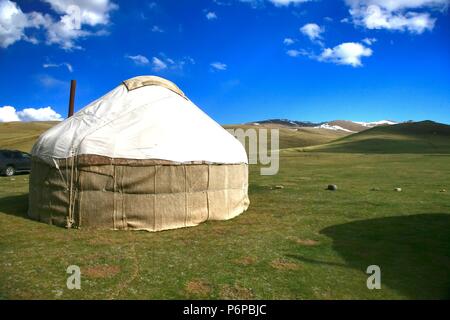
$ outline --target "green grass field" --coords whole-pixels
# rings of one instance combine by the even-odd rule
[[[154,233],[140,232],[68,230],[33,221],[27,218],[28,175],[19,175],[12,178],[0,177],[0,299],[182,299],[186,298],[231,299],[450,299],[450,154],[376,154],[324,152],[304,152],[300,149],[289,149],[281,152],[280,170],[277,176],[261,176],[257,165],[250,168],[250,209],[233,220],[207,223],[195,227]],[[80,265],[82,276],[81,290],[67,290],[66,285],[68,265]],[[382,289],[368,291],[366,268],[372,264],[380,266]],[[329,183],[338,184],[338,192],[324,190]],[[274,189],[275,185],[283,185],[284,189]],[[402,192],[392,190],[401,186]]]

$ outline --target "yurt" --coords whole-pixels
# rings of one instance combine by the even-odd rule
[[[226,220],[237,216],[248,208],[248,161],[245,149],[239,141],[190,101],[180,89],[170,81],[155,76],[139,76],[125,81],[108,93],[41,135],[32,149],[32,169],[30,178],[29,217],[40,221],[69,228],[89,228],[157,231],[198,225],[208,220]]]

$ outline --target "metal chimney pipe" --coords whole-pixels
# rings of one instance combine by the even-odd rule
[[[68,117],[71,117],[74,113],[74,105],[76,86],[76,80],[71,80],[70,95],[69,104]]]

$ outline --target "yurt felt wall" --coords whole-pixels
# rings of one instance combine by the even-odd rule
[[[76,158],[59,159],[56,166],[52,166],[34,157],[32,164],[32,175],[30,179],[30,199],[29,216],[37,220],[60,226],[80,228],[125,229],[156,231],[193,226],[208,220],[225,220],[233,218],[247,209],[249,202],[247,194],[248,188],[248,164],[216,164],[198,163],[180,164],[169,161],[153,160],[114,159],[104,157],[84,155]]]
[[[86,228],[128,229],[155,231],[196,225],[207,220],[224,220],[232,218],[246,210],[249,204],[248,192],[248,159],[244,148],[240,142],[187,98],[176,85],[167,80],[152,76],[139,76],[125,81],[111,91],[53,127],[39,137],[32,150],[32,168],[30,180],[29,216],[35,219],[60,226]]]

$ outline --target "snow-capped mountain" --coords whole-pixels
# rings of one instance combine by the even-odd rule
[[[276,125],[284,127],[313,127],[319,124],[306,121],[295,121],[287,119],[269,119],[267,120],[263,120],[254,122],[244,123],[247,125],[257,125],[255,126],[262,125]]]
[[[320,124],[314,128],[322,128],[332,130],[339,130],[351,133],[359,132],[373,127],[385,125],[390,125],[397,124],[396,122],[388,120],[384,120],[372,122],[360,122],[344,120],[336,120]]]
[[[357,131],[353,131],[342,127],[338,125],[331,125],[327,123],[316,126],[313,128],[320,128],[332,130],[339,131],[343,131],[351,133],[355,133]]]
[[[297,128],[304,127],[330,130],[339,131],[350,133],[354,133],[369,129],[373,127],[385,125],[393,125],[398,123],[390,120],[383,120],[371,122],[350,121],[346,120],[335,120],[327,122],[314,123],[307,121],[295,121],[287,119],[270,119],[259,121],[246,123],[246,125],[265,126],[288,128]]]
[[[392,125],[397,124],[399,123],[389,120],[380,120],[382,121],[368,122],[354,122],[360,124],[366,127],[373,127],[381,125]]]

